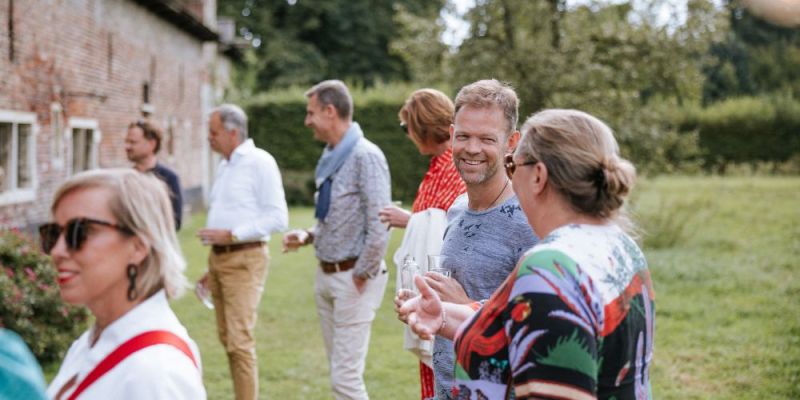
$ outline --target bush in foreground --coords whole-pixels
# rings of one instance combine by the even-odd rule
[[[32,240],[16,231],[0,230],[0,325],[19,334],[30,348],[40,363],[44,364],[61,360],[72,341],[80,334],[86,324],[88,313],[86,309],[67,305],[61,299],[56,281],[57,275],[47,256],[43,255]]]

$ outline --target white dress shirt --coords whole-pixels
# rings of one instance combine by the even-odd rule
[[[223,159],[217,169],[215,180],[210,195],[207,228],[230,229],[238,241],[267,241],[272,233],[285,230],[288,225],[288,212],[280,173],[277,164],[272,156],[262,149],[255,147],[252,139],[248,139],[237,147],[232,153],[229,160]]]
[[[165,292],[161,290],[106,327],[93,347],[89,345],[94,327],[81,335],[71,346],[56,376],[47,390],[48,397],[53,398],[64,385],[77,373],[77,381],[62,397],[67,399],[89,373],[109,354],[129,339],[145,331],[166,330],[178,336],[188,344],[194,355],[197,367],[188,356],[173,346],[164,344],[150,346],[131,354],[86,389],[79,398],[84,399],[118,399],[122,400],[159,399],[206,399],[206,393],[203,385],[200,354],[198,348],[169,306]]]

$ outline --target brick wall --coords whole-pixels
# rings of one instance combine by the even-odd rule
[[[68,174],[69,167],[53,162],[55,133],[51,121],[51,107],[56,102],[63,111],[65,129],[72,117],[96,120],[102,135],[98,153],[99,167],[130,167],[123,150],[127,124],[141,116],[143,84],[149,82],[150,102],[156,111],[149,117],[165,130],[171,124],[173,133],[172,155],[164,142],[159,158],[162,162],[174,168],[180,177],[185,189],[199,191],[207,173],[199,161],[208,158],[204,116],[210,102],[204,88],[211,84],[209,52],[202,49],[204,43],[130,0],[15,0],[14,5],[14,61],[9,56],[8,1],[0,5],[0,110],[36,113],[37,117],[36,158],[38,183],[35,202],[0,205],[0,224],[8,226],[25,226],[48,218],[48,209],[54,191]]]

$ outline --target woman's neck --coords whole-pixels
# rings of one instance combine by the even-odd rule
[[[608,220],[604,218],[596,217],[575,211],[562,197],[549,194],[549,201],[542,202],[537,208],[536,213],[538,217],[530,221],[534,231],[540,239],[545,237],[555,230],[563,226],[575,224],[602,225],[607,224]]]
[[[91,346],[95,344],[104,330],[110,325],[142,302],[140,298],[130,301],[127,298],[125,293],[121,297],[115,296],[111,299],[105,299],[99,304],[91,304],[87,305],[91,312],[95,318],[95,323],[91,338]]]

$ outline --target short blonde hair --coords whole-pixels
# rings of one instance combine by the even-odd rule
[[[635,168],[630,162],[620,157],[618,145],[610,128],[598,118],[579,110],[549,109],[537,113],[527,119],[522,128],[523,136],[516,150],[517,156],[525,160],[542,162],[547,168],[549,181],[577,212],[601,218],[612,218],[617,217],[626,197],[633,187],[636,177]]]
[[[401,121],[407,124],[410,133],[414,135],[418,142],[429,144],[442,144],[450,139],[449,129],[453,121],[454,105],[448,96],[438,90],[426,88],[413,92],[405,102],[398,115]]]
[[[519,102],[517,94],[511,86],[494,79],[487,79],[478,81],[465,86],[458,92],[455,101],[455,109],[454,114],[456,114],[464,107],[469,106],[479,108],[483,108],[498,107],[503,113],[508,125],[506,132],[507,136],[516,130],[516,126],[518,121],[518,106]]]
[[[171,298],[180,297],[187,286],[187,280],[183,273],[186,267],[186,263],[180,249],[175,231],[173,213],[166,185],[153,175],[141,173],[131,169],[98,169],[78,173],[67,180],[56,192],[51,209],[54,212],[63,196],[78,190],[95,189],[107,189],[113,194],[108,206],[118,225],[130,229],[150,250],[140,266],[136,284],[137,290],[147,298],[162,288],[166,290],[167,296]]]

